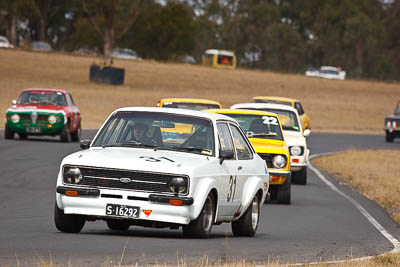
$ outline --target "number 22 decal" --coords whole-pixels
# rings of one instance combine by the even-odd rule
[[[278,125],[278,122],[276,117],[263,116],[262,119],[264,120],[263,123],[266,124]]]
[[[227,197],[227,201],[230,202],[228,201],[233,201],[234,199],[234,197],[236,189],[236,181],[237,177],[235,176],[230,176],[229,183],[229,191]]]

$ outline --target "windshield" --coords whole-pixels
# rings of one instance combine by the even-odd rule
[[[34,104],[53,105],[57,105],[66,106],[66,100],[64,94],[60,92],[48,91],[26,91],[21,94],[21,95],[18,100],[17,104]]]
[[[188,102],[164,102],[162,107],[171,108],[177,108],[194,110],[198,110],[200,111],[206,109],[219,109],[220,107],[219,105],[215,104],[200,103]]]
[[[275,100],[265,99],[254,99],[250,102],[255,103],[268,103],[277,104],[281,104],[289,106],[292,106],[292,103],[291,102]]]
[[[107,122],[94,142],[94,147],[138,147],[179,151],[205,155],[210,156],[214,156],[214,143],[212,122],[206,119],[183,115],[171,114],[154,112],[126,111],[121,111],[113,115]]]
[[[300,128],[296,113],[292,111],[268,108],[262,108],[258,109],[252,108],[242,108],[245,109],[251,109],[260,110],[277,114],[280,120],[282,127],[283,130],[298,131],[300,131]]]
[[[395,109],[394,114],[399,115],[400,115],[400,100],[397,104],[397,105]]]
[[[279,140],[283,140],[282,132],[277,118],[273,116],[262,115],[248,114],[236,114],[228,113],[223,115],[229,116],[235,119],[239,124],[249,138],[257,138]]]

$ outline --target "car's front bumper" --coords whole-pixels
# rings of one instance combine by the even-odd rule
[[[121,217],[118,218],[134,220],[143,220],[167,223],[176,224],[187,224],[194,219],[190,217],[193,206],[193,198],[152,194],[148,195],[134,195],[128,191],[120,191],[99,189],[64,187],[60,186],[57,189],[56,199],[58,207],[63,210],[65,214],[78,214],[93,217],[100,219],[109,219],[117,217],[106,215],[106,204],[113,204],[133,206],[140,208],[139,217],[134,219]],[[171,205],[169,200],[177,201],[181,200],[181,206]]]
[[[62,130],[64,126],[64,119],[61,119],[56,122],[57,123],[51,124],[47,121],[39,121],[33,122],[30,120],[20,120],[19,122],[15,123],[13,122],[9,119],[6,120],[7,128],[13,131],[14,132],[22,134],[43,135],[55,135],[59,134]],[[61,118],[61,115],[57,115],[60,116]]]
[[[276,185],[280,185],[284,184],[287,180],[290,180],[291,175],[291,171],[285,171],[273,170],[269,170],[270,178],[271,176],[270,182],[270,186]]]

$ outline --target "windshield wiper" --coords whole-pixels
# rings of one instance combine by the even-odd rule
[[[296,126],[286,126],[282,125],[282,129],[284,130],[299,131],[299,128]]]
[[[102,148],[111,147],[141,147],[156,148],[157,146],[152,144],[148,144],[137,142],[133,142],[129,143],[123,143],[107,144],[102,146]]]
[[[266,137],[277,136],[277,133],[273,132],[268,132],[270,133],[261,133],[253,134],[248,136],[249,138],[258,137]]]
[[[210,150],[204,148],[192,147],[193,146],[188,147],[174,146],[171,148],[177,150],[182,151],[186,151],[193,152],[191,151],[202,152],[204,151],[211,152]]]

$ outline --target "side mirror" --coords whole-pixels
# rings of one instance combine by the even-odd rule
[[[16,105],[17,103],[17,101],[16,100],[12,100],[12,105]]]
[[[307,137],[311,134],[311,133],[310,129],[305,129],[303,133],[304,136]]]
[[[85,150],[86,149],[90,148],[90,143],[91,145],[92,140],[81,140],[80,143],[80,148]]]
[[[220,160],[220,164],[222,164],[225,159],[234,159],[234,151],[232,150],[223,150],[225,151],[220,150],[220,157],[219,155]]]

